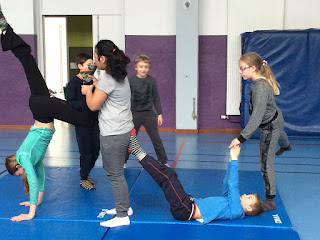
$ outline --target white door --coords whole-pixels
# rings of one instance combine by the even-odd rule
[[[125,41],[124,22],[124,18],[123,14],[117,14],[111,15],[94,15],[93,18],[93,40],[94,46],[99,40],[106,39],[113,41],[118,47],[120,49],[124,51],[125,49]]]
[[[45,77],[48,88],[58,93],[59,94],[63,94],[63,88],[68,81],[68,69],[67,56],[68,58],[67,49],[67,42],[66,21],[66,17],[47,17],[47,15],[44,19],[44,46],[45,68]]]

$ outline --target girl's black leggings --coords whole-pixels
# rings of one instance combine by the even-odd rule
[[[26,43],[16,34],[14,32],[10,25],[8,24],[5,35],[2,35],[1,42],[3,51],[7,51],[11,50],[13,53],[19,60],[24,68],[29,85],[31,93],[29,101],[30,110],[32,111],[33,117],[36,120],[43,123],[49,123],[53,121],[53,119],[58,119],[72,124],[84,126],[92,126],[97,120],[96,114],[88,109],[88,108],[84,101],[84,104],[82,112],[78,111],[72,109],[62,102],[56,99],[51,98],[45,82],[37,66],[35,59],[31,54],[31,47]]]

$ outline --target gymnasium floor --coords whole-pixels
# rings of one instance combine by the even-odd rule
[[[111,229],[107,229],[99,226],[100,220],[97,216],[102,208],[110,208],[113,202],[111,191],[102,168],[101,155],[98,160],[92,176],[96,182],[97,190],[87,191],[82,189],[79,185],[79,156],[73,127],[61,122],[56,122],[56,132],[47,152],[44,163],[47,168],[47,182],[45,198],[51,201],[45,202],[38,209],[36,218],[32,221],[17,223],[10,222],[10,216],[21,213],[25,210],[17,204],[26,200],[20,182],[20,178],[9,176],[5,170],[4,161],[5,156],[14,153],[22,142],[29,130],[0,129],[0,192],[2,196],[0,200],[0,239],[119,239],[214,239],[251,239],[296,239],[309,240],[317,239],[320,234],[318,216],[320,212],[320,143],[318,138],[290,138],[293,150],[276,158],[277,188],[278,192],[277,200],[281,218],[277,219],[278,212],[265,213],[263,217],[249,217],[242,220],[232,221],[219,221],[204,226],[194,221],[185,223],[174,220],[171,216],[163,195],[159,189],[142,169],[137,160],[132,155],[127,163],[126,176],[131,197],[131,204],[134,210],[134,214],[131,218],[132,222],[130,226]],[[228,146],[230,142],[237,134],[218,133],[212,134],[178,134],[170,132],[160,132],[169,160],[169,165],[177,169],[179,177],[188,192],[197,196],[206,196],[217,195],[224,175],[228,158]],[[259,139],[252,139],[243,144],[239,161],[239,170],[240,192],[253,189],[263,195],[263,188],[259,170]],[[140,132],[138,138],[144,149],[151,155],[155,156],[153,147],[146,132]],[[68,237],[63,229],[68,229],[68,232],[73,232],[72,238]],[[273,218],[270,223],[267,217]]]

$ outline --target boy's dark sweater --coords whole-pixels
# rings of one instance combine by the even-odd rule
[[[69,82],[67,86],[67,95],[66,99],[67,101],[67,105],[76,110],[81,111],[85,100],[85,95],[82,95],[81,90],[82,81],[79,77],[75,76]]]
[[[154,105],[158,115],[162,114],[162,109],[155,79],[148,75],[147,76],[146,78],[140,78],[136,76],[129,77],[129,81],[131,89],[131,110],[139,112],[144,111],[151,111]]]

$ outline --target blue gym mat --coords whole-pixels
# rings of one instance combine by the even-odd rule
[[[256,240],[261,239],[284,240],[299,240],[299,237],[297,233],[293,231],[280,229],[256,228],[244,228],[240,226],[236,227],[215,226],[209,225],[165,224],[139,224],[131,223],[131,225],[117,228],[110,228],[105,236],[104,240],[113,240],[136,239],[148,239],[157,240],[172,239],[181,240],[179,239],[188,240],[222,239],[225,240]]]
[[[80,179],[78,167],[46,167],[46,173],[47,177],[46,182],[46,186],[43,201],[41,205],[37,207],[36,219],[46,219],[50,220],[55,219],[61,219],[80,221],[100,221],[97,217],[102,208],[114,208],[114,201],[111,186],[103,168],[94,168],[91,172],[90,176],[95,181],[96,190],[86,190],[79,186]],[[28,197],[24,193],[20,177],[15,177],[7,174],[0,179],[0,192],[6,196],[0,199],[0,219],[6,219],[19,214],[28,212],[28,208],[18,205],[23,201],[28,201]],[[128,185],[130,190],[140,173],[142,169],[125,169],[125,175]]]
[[[33,239],[102,239],[107,229],[99,225],[101,219],[97,217],[102,208],[114,208],[114,202],[110,183],[103,169],[101,168],[94,168],[90,175],[95,182],[96,190],[86,190],[79,186],[80,179],[78,167],[68,167],[64,168],[60,167],[46,167],[46,171],[47,179],[43,202],[37,209],[35,218],[31,221],[11,222],[10,218],[17,215],[28,212],[28,208],[23,206],[18,206],[21,201],[28,201],[27,197],[24,193],[21,181],[21,177],[14,177],[6,173],[0,175],[0,192],[4,195],[0,199],[0,239]],[[141,172],[141,169],[125,169],[125,175],[128,185],[130,190]],[[112,218],[113,216],[107,215],[104,219]]]
[[[105,173],[102,168],[94,168],[90,175],[95,182],[96,190],[86,190],[79,186],[79,167],[46,167],[47,181],[43,203],[37,209],[36,217],[31,221],[26,221],[17,223],[9,221],[11,217],[19,214],[28,212],[28,208],[19,205],[20,202],[28,200],[23,191],[20,177],[13,177],[5,172],[0,177],[0,191],[3,196],[0,200],[0,239],[25,239],[25,235],[30,236],[28,239],[139,239],[145,239],[149,237],[153,239],[170,239],[170,237],[177,239],[205,239],[212,236],[226,236],[225,239],[232,239],[232,236],[241,236],[241,239],[253,239],[253,236],[268,236],[272,239],[299,239],[298,235],[294,232],[279,195],[276,198],[277,209],[265,213],[261,216],[232,221],[216,221],[203,225],[195,221],[184,222],[175,220],[170,213],[169,206],[161,190],[147,172],[141,169],[124,169],[130,193],[130,199],[134,214],[130,217],[132,225],[110,229],[99,226],[99,222],[108,220],[114,216],[106,215],[103,219],[97,218],[102,208],[114,208],[114,202],[110,184]],[[222,194],[222,181],[225,175],[225,170],[209,170],[175,169],[187,193],[199,198]],[[260,172],[253,172],[239,171],[240,193],[251,193],[256,192],[263,197],[263,186]]]
[[[99,240],[103,238],[106,232],[106,228],[101,227],[95,222],[75,221],[71,221],[45,220],[35,219],[31,221],[13,222],[8,219],[0,219],[0,239],[7,240],[74,240]]]
[[[169,209],[169,205],[166,200],[163,193],[157,184],[153,180],[147,172],[143,170],[131,191],[130,198],[134,213],[131,219],[134,222],[144,222],[182,224],[195,224],[199,225],[199,223],[195,221],[184,222],[176,220],[172,217]],[[225,175],[225,170],[206,170],[176,169],[179,178],[187,193],[196,198],[202,198],[212,196],[220,196],[222,191],[222,181]],[[280,197],[278,193],[275,200],[278,209],[266,212],[263,215],[255,217],[246,217],[240,220],[226,221],[214,221],[208,224],[210,225],[217,225],[232,226],[230,225],[257,227],[282,228],[293,229]],[[240,193],[258,193],[264,200],[264,189],[260,172],[239,171],[239,185]],[[281,223],[275,223],[274,218],[281,220]]]
[[[106,240],[117,239],[145,239],[148,237],[155,240],[160,239],[222,239],[277,239],[281,240],[286,239],[298,240],[299,236],[292,228],[291,224],[280,197],[278,194],[275,200],[277,205],[277,209],[273,211],[269,211],[258,217],[246,217],[242,220],[226,221],[214,221],[206,225],[201,224],[196,221],[183,222],[174,219],[171,215],[168,204],[161,190],[146,171],[143,171],[136,182],[131,191],[131,205],[134,210],[134,214],[130,217],[132,225],[109,229],[104,239]],[[225,175],[225,171],[221,170],[208,170],[176,169],[180,180],[187,193],[199,198],[217,195],[221,195],[222,189],[222,181]],[[255,172],[239,171],[239,182],[240,193],[257,193],[264,198],[262,178],[260,172]]]
[[[0,165],[0,175],[2,172],[3,174],[6,169],[5,165],[1,164]]]

